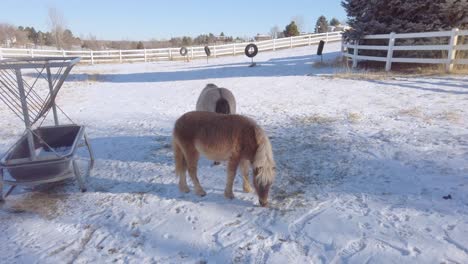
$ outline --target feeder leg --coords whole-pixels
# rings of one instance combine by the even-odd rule
[[[89,170],[91,170],[94,166],[94,162],[95,162],[94,158],[94,154],[93,151],[86,134],[84,134],[84,138],[86,146],[87,146],[90,158]]]
[[[86,192],[87,189],[86,188],[84,180],[81,175],[78,165],[77,161],[75,160],[73,160],[73,168],[76,179],[78,182],[80,189],[82,192]]]
[[[0,169],[0,202],[3,202],[4,201],[3,194],[3,169]]]
[[[16,187],[16,185],[14,185],[10,186],[10,187],[5,195],[5,199],[9,194],[10,196],[10,194]]]

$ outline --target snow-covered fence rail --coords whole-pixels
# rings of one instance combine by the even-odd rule
[[[126,50],[102,50],[98,51],[84,50],[71,51],[59,50],[20,49],[9,48],[0,48],[0,59],[4,58],[27,57],[65,57],[69,56],[78,57],[82,57],[81,62],[89,63],[93,64],[97,63],[116,62],[153,61],[172,60],[184,59],[179,52],[179,48],[146,49]],[[342,32],[326,32],[328,33],[312,34],[254,42],[258,47],[260,51],[264,51],[304,46],[316,44],[321,40],[328,41],[340,41]],[[220,45],[209,45],[212,57],[235,55],[243,54],[246,46],[249,42],[243,43],[236,43]],[[187,47],[187,57],[191,59],[207,57],[203,47],[197,45],[192,47]]]
[[[379,39],[388,40],[388,45],[359,45],[359,41],[355,41],[354,43],[342,43],[342,51],[344,52],[344,56],[351,59],[353,63],[353,67],[357,66],[358,61],[378,61],[385,62],[385,70],[390,71],[393,62],[402,63],[446,64],[446,70],[450,72],[455,64],[468,64],[468,59],[461,59],[456,57],[457,51],[468,51],[468,45],[459,43],[459,37],[464,36],[468,36],[468,30],[460,30],[456,28],[450,31],[427,32],[421,33],[405,33],[397,34],[393,32],[389,34],[367,35],[362,38],[364,40],[370,40]],[[447,58],[409,58],[395,57],[393,53],[395,51],[447,51]],[[449,38],[448,44],[444,45],[395,45],[395,39],[415,39],[418,38]],[[387,55],[384,57],[359,55],[359,50],[380,50],[387,51]],[[353,49],[353,53],[348,52],[347,48]]]

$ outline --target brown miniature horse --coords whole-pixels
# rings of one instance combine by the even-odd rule
[[[227,160],[227,182],[224,194],[226,198],[233,199],[234,195],[232,190],[237,168],[240,164],[244,180],[243,187],[246,192],[252,190],[248,181],[248,175],[249,165],[253,170],[253,183],[259,198],[260,206],[268,206],[268,194],[275,176],[275,163],[273,157],[272,148],[269,140],[262,128],[249,118],[239,115],[228,115],[209,112],[196,111],[186,113],[177,120],[173,132],[173,146],[176,169],[176,173],[179,178],[179,189],[183,192],[190,192],[186,179],[187,170],[193,182],[196,194],[202,196],[206,195],[198,180],[196,167],[201,153],[209,159],[218,161]]]

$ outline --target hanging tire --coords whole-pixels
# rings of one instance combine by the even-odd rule
[[[254,44],[248,44],[245,48],[245,55],[250,58],[252,58],[256,56],[258,52],[258,47]]]
[[[205,46],[204,49],[205,52],[207,56],[211,56],[211,52],[209,46]]]
[[[186,56],[188,52],[187,48],[186,47],[182,47],[179,52],[181,56]]]

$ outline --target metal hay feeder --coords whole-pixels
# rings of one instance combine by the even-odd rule
[[[0,100],[20,119],[24,122],[25,130],[23,135],[6,153],[0,161],[0,200],[3,200],[3,185],[7,184],[11,186],[5,197],[18,185],[28,186],[59,181],[73,177],[78,181],[81,191],[86,191],[85,181],[94,165],[94,156],[83,126],[76,125],[55,103],[55,98],[72,68],[80,59],[79,57],[67,58],[46,57],[42,58],[24,58],[0,60]],[[54,126],[41,126],[51,109],[53,113]],[[72,124],[59,124],[57,109],[61,111],[69,120]],[[86,146],[89,157],[87,160],[77,156],[77,149]]]

